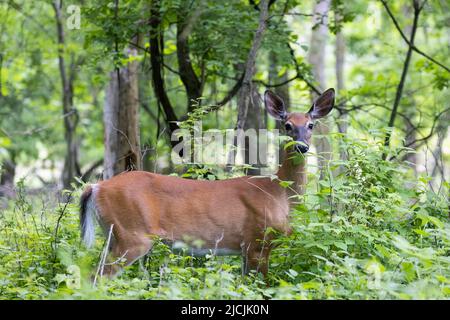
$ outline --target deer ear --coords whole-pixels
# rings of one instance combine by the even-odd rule
[[[283,100],[277,95],[269,90],[267,90],[264,95],[264,100],[265,106],[269,114],[273,117],[278,120],[285,120],[287,115],[286,108]]]
[[[311,108],[308,112],[311,116],[314,119],[318,119],[324,117],[329,114],[332,109],[334,105],[335,99],[335,92],[334,88],[329,88],[316,99]]]

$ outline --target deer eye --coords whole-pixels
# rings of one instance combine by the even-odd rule
[[[313,129],[314,125],[313,123],[309,123],[308,126],[309,129]]]
[[[289,123],[285,123],[285,127],[286,131],[291,131],[292,129],[292,125]]]

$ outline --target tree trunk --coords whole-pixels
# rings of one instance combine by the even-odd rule
[[[162,72],[163,62],[163,34],[161,24],[162,20],[160,12],[161,2],[160,0],[155,0],[151,2],[150,11],[150,25],[151,29],[149,33],[151,71],[152,81],[154,93],[159,105],[164,113],[165,119],[167,126],[167,132],[170,140],[173,132],[179,129],[178,124],[178,119],[165,89],[165,84]],[[180,142],[176,141],[171,141],[172,146],[175,146]]]
[[[342,30],[338,30],[336,34],[335,53],[335,70],[336,76],[337,94],[339,95],[345,88],[344,70],[345,52],[345,41],[344,36]],[[348,113],[342,113],[336,122],[340,133],[346,136],[348,128]],[[339,154],[340,152],[340,160],[345,161],[348,159],[347,151],[345,144],[341,144]],[[343,172],[343,166],[339,166],[338,173]]]
[[[409,120],[409,121],[404,120],[404,124],[406,132],[405,143],[415,149],[415,147],[412,143],[416,140],[417,136],[417,132],[415,128],[412,123],[416,115],[416,108],[414,98],[413,96],[410,96],[411,102],[411,106],[405,110],[405,112]],[[409,162],[411,167],[417,176],[417,153],[408,153],[406,156],[405,161]],[[411,16],[412,10],[411,6],[405,4],[402,6],[402,10],[405,17]],[[404,34],[411,34],[412,30],[412,24],[407,24],[403,29]]]
[[[269,72],[269,83],[273,84],[276,83],[285,83],[288,79],[288,74],[287,70],[281,77],[278,77],[278,61],[276,53],[272,51],[269,56],[270,61]],[[289,113],[290,107],[289,84],[287,83],[283,85],[278,86],[273,89],[276,94],[282,98],[285,104],[287,110]],[[278,154],[278,160],[279,164],[283,163],[285,153],[283,149],[284,148],[280,148]],[[280,121],[276,121],[276,129],[280,130],[280,132],[284,132],[284,127],[282,127],[282,123]]]
[[[263,158],[267,152],[262,152],[260,158],[260,147],[265,148],[261,143],[259,135],[259,129],[265,129],[264,111],[260,102],[260,98],[257,86],[254,83],[251,87],[250,98],[249,100],[247,118],[245,122],[244,129],[246,131],[250,129],[256,130],[255,131],[256,142],[249,138],[245,141],[244,159],[244,163],[252,165],[247,171],[247,175],[261,175],[261,169],[267,163],[265,158]],[[252,155],[257,157],[252,160]]]
[[[139,104],[138,81],[138,61],[131,61],[126,66],[114,71],[110,75],[110,81],[106,93],[106,98],[104,108],[104,134],[105,144],[104,171],[103,176],[105,180],[124,171],[137,170],[142,170],[142,165],[140,147],[139,122]],[[132,56],[138,55],[136,49],[129,48],[129,54]]]
[[[266,21],[268,17],[268,0],[262,0],[260,4],[260,12],[259,25],[257,30],[254,36],[252,45],[246,62],[243,82],[240,90],[238,94],[238,112],[237,129],[243,129],[247,118],[248,108],[250,102],[251,96],[252,79],[255,73],[255,63],[258,49],[259,49],[262,40],[263,34],[266,28]]]
[[[414,126],[411,121],[413,121],[416,115],[416,109],[415,102],[411,96],[411,104],[409,108],[405,112],[406,116],[408,117],[409,121],[404,120],[404,124],[406,133],[405,142],[406,145],[410,145],[411,148],[416,149],[414,142],[417,138],[417,130]],[[405,160],[410,166],[413,170],[415,175],[417,175],[417,154],[411,152],[406,155]]]
[[[397,115],[399,105],[402,98],[404,88],[413,50],[414,42],[417,29],[418,23],[419,18],[422,7],[417,6],[419,4],[414,1],[413,3],[414,7],[414,16],[413,23],[411,29],[410,37],[408,47],[402,70],[400,81],[397,87],[396,94],[389,121],[387,126],[392,129],[394,128],[395,122]],[[385,147],[389,147],[391,139],[392,132],[391,131],[386,134],[384,144]],[[382,158],[384,161],[387,157],[387,153],[386,149],[383,153]],[[388,6],[384,3],[383,1],[383,5]]]
[[[325,63],[325,52],[327,39],[328,35],[327,20],[330,4],[330,0],[324,0],[317,3],[314,8],[314,15],[313,20],[314,26],[311,35],[309,52],[308,56],[308,60],[312,67],[312,72],[320,87],[321,92],[326,88]],[[326,171],[328,163],[332,156],[332,149],[327,137],[329,133],[330,120],[322,119],[315,128],[315,133],[324,137],[315,137],[314,142],[317,151],[320,174],[320,178],[322,179]],[[318,96],[312,91],[313,100]]]
[[[187,96],[187,112],[192,112],[197,101],[199,103],[201,102],[197,99],[201,96],[202,84],[195,72],[190,57],[190,53],[188,41],[188,37],[192,30],[193,26],[201,13],[200,8],[197,8],[189,17],[188,14],[189,10],[184,10],[178,15],[177,30],[177,56],[179,68],[179,75],[185,87]]]
[[[78,161],[78,143],[75,136],[76,132],[76,128],[79,120],[77,112],[73,104],[73,83],[75,76],[75,71],[76,63],[72,54],[69,74],[67,74],[65,56],[64,58],[65,40],[62,12],[62,4],[60,0],[55,0],[52,5],[54,9],[57,29],[58,53],[59,68],[62,85],[62,99],[66,148],[66,153],[63,171],[62,174],[62,185],[64,189],[71,189],[71,183],[76,181],[75,177],[81,175],[81,172]]]
[[[0,177],[0,196],[13,197],[15,193],[14,190],[14,183],[16,167],[14,152],[10,152],[10,158],[4,160],[1,166],[0,165],[1,170]]]
[[[255,90],[252,80],[255,73],[255,63],[258,50],[261,44],[263,35],[265,30],[268,17],[268,0],[262,0],[259,5],[260,11],[259,24],[254,36],[252,44],[245,66],[242,85],[238,93],[238,100],[237,104],[238,106],[237,131],[235,141],[242,141],[243,139],[242,135],[246,127],[246,123],[248,116],[248,111],[254,108],[258,108],[254,102],[259,100],[259,96],[255,96]]]

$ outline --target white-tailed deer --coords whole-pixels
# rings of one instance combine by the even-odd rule
[[[81,197],[80,213],[81,235],[88,247],[92,245],[95,233],[94,224],[96,218],[106,232],[113,224],[110,248],[112,261],[123,257],[127,266],[149,252],[156,236],[169,241],[201,240],[202,246],[192,250],[200,254],[212,251],[218,254],[239,254],[243,256],[243,271],[256,270],[266,275],[273,236],[266,233],[266,229],[270,227],[284,234],[290,234],[289,215],[292,195],[303,192],[306,181],[305,159],[302,155],[308,151],[315,120],[326,116],[331,110],[334,104],[334,89],[328,89],[315,102],[307,113],[287,112],[283,100],[269,90],[265,92],[264,99],[267,110],[272,117],[283,122],[287,133],[297,143],[285,150],[284,160],[277,173],[278,179],[272,179],[268,177],[242,177],[218,181],[199,181],[138,171],[127,172],[87,187]],[[105,266],[104,273],[111,276],[121,269],[120,264],[109,264]],[[281,186],[279,181],[293,181],[292,185],[287,188]]]

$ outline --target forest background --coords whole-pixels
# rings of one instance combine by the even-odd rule
[[[325,0],[315,1],[279,0],[244,1],[180,0],[48,1],[0,0],[0,299],[90,299],[94,298],[135,299],[388,299],[448,299],[450,292],[450,205],[449,78],[450,4],[446,0],[354,1]],[[192,124],[201,121],[202,129],[284,129],[267,115],[260,96],[268,88],[283,98],[290,111],[306,112],[318,94],[330,87],[336,88],[336,105],[329,118],[316,127],[313,147],[308,156],[308,186],[301,203],[291,211],[294,234],[282,238],[270,261],[269,286],[256,274],[241,276],[239,258],[209,255],[201,259],[171,253],[165,245],[159,243],[148,257],[113,280],[90,284],[89,273],[97,266],[104,243],[99,236],[95,249],[88,252],[80,242],[78,226],[78,199],[85,184],[108,178],[127,170],[143,170],[195,179],[222,179],[242,175],[274,174],[277,165],[193,163],[175,164],[172,158],[172,134],[178,129],[194,130]]]

